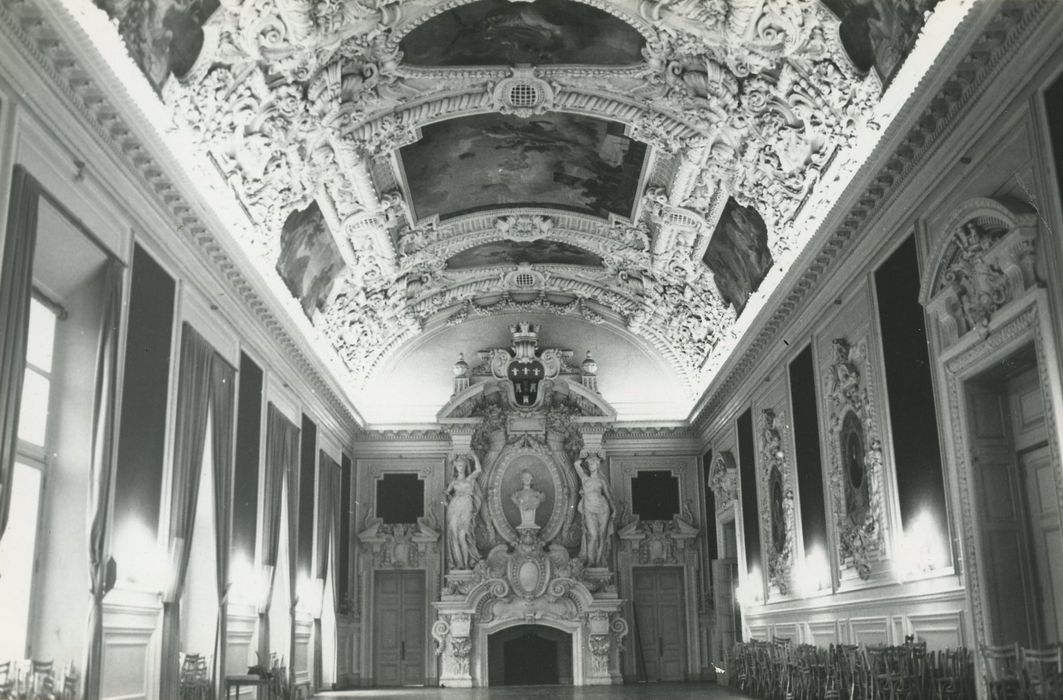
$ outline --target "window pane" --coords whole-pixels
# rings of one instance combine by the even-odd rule
[[[27,362],[48,373],[51,373],[55,333],[56,315],[35,298],[31,302],[27,349]]]
[[[0,545],[0,618],[3,622],[3,632],[0,636],[0,659],[17,659],[25,656],[37,524],[41,483],[41,475],[38,470],[20,463],[15,463],[13,472],[12,495],[8,526]]]
[[[50,380],[33,369],[27,368],[25,373],[18,427],[18,433],[19,439],[38,446],[44,446],[47,424],[50,384]]]

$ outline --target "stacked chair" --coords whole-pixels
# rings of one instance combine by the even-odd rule
[[[742,692],[767,700],[957,700],[975,697],[974,672],[971,654],[965,648],[928,652],[925,643],[909,640],[903,645],[870,647],[842,644],[821,648],[803,644],[794,646],[789,640],[777,639],[770,642],[754,641],[737,644],[729,657],[728,676],[735,687]],[[1047,688],[1051,681],[1041,683]]]
[[[992,646],[987,644],[981,648],[985,674],[984,678],[991,700],[1058,700],[1063,697],[1063,644],[1041,649],[1020,647],[1018,643],[1008,645]]]
[[[69,664],[57,675],[53,661],[28,659],[21,661],[10,661],[0,662],[0,700],[75,700],[78,696],[78,676],[73,666]]]
[[[181,654],[180,670],[180,700],[211,700],[211,679],[208,660],[204,655],[192,653]]]

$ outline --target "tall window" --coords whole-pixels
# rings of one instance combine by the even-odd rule
[[[27,636],[42,487],[46,464],[48,426],[52,380],[52,364],[57,316],[48,306],[35,298],[31,302],[26,365],[18,428],[19,441],[13,475],[11,506],[8,529],[0,545],[0,620],[4,620],[4,632],[0,636],[0,659],[21,658],[27,653]]]

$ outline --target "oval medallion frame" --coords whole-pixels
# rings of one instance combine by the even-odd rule
[[[541,528],[540,535],[543,542],[550,542],[558,535],[562,527],[569,497],[568,488],[561,478],[559,468],[546,446],[533,439],[507,445],[503,450],[489,476],[487,495],[488,512],[496,530],[508,543],[515,544],[519,539],[517,530],[506,514],[503,499],[508,499],[512,493],[502,494],[503,483],[507,481],[507,474],[514,467],[522,470],[528,466],[531,457],[542,465],[535,469],[537,479],[547,475],[552,486],[552,502],[542,504],[551,507],[546,522]],[[542,490],[542,481],[538,480],[533,486]]]

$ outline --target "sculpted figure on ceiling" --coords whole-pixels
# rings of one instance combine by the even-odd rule
[[[283,225],[291,214],[315,205],[344,265],[301,286],[288,282],[312,322],[325,333],[355,376],[367,376],[384,355],[427,326],[464,320],[469,314],[542,309],[624,326],[647,337],[693,386],[721,359],[714,354],[763,270],[743,253],[720,269],[702,261],[728,200],[756,212],[763,221],[769,261],[797,243],[791,223],[833,157],[852,140],[881,90],[877,76],[860,74],[839,39],[839,19],[823,5],[802,0],[555,0],[521,3],[414,0],[222,0],[216,10],[210,0],[170,0],[171,9],[194,19],[200,48],[172,79],[160,68],[150,71],[175,119],[232,189],[253,223],[245,245],[272,269],[281,261]],[[565,244],[586,252],[587,259],[555,263],[521,252],[532,273],[532,289],[518,264],[456,268],[455,256],[488,242],[537,250]],[[470,182],[498,205],[420,215],[419,203],[447,201],[427,189],[471,191]],[[521,191],[482,164],[499,144],[513,150],[498,171],[540,174],[553,199]],[[427,133],[458,134],[461,120],[503,115],[475,133],[483,144],[456,149],[454,140],[429,143]],[[532,20],[540,30],[528,66],[507,32],[524,31]],[[458,180],[431,179],[432,149],[445,146]],[[498,41],[477,47],[474,32],[487,32]]]

